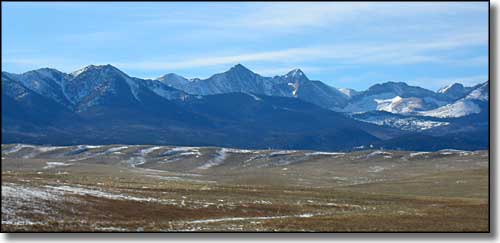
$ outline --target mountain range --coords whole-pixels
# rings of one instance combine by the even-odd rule
[[[2,72],[2,143],[27,143],[60,145],[79,144],[146,144],[222,146],[226,147],[330,150],[353,150],[357,148],[379,147],[396,149],[429,150],[448,148],[463,149],[483,149],[488,147],[489,120],[489,81],[471,87],[455,84],[440,89],[436,92],[401,82],[388,82],[374,85],[362,92],[349,89],[337,89],[317,80],[311,80],[299,69],[295,69],[282,76],[264,77],[239,64],[225,72],[213,75],[206,79],[188,79],[176,74],[170,73],[156,79],[143,79],[132,77],[111,65],[91,65],[71,73],[64,73],[54,69],[44,68],[17,74]]]

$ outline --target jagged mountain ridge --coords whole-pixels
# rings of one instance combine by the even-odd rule
[[[404,134],[426,132],[426,136],[446,135],[452,131],[446,127],[455,128],[468,124],[457,122],[453,115],[437,121],[421,115],[420,110],[436,107],[427,103],[444,102],[443,106],[450,105],[453,99],[442,94],[402,83],[391,82],[375,85],[365,91],[353,92],[351,97],[319,81],[312,81],[298,68],[284,75],[266,78],[252,72],[239,64],[224,73],[214,75],[208,79],[186,79],[172,73],[163,77],[176,77],[180,83],[218,83],[210,89],[223,93],[212,95],[194,95],[176,88],[165,79],[150,80],[131,77],[111,65],[91,66],[66,75],[56,70],[46,68],[19,74],[2,73],[2,96],[4,115],[2,122],[7,141],[21,142],[60,143],[67,140],[71,143],[139,143],[216,145],[216,146],[302,148],[331,150],[338,149],[350,149],[356,145],[383,144],[386,139],[396,139]],[[376,107],[365,111],[366,115],[349,117],[319,107],[335,110],[368,98],[377,103]],[[480,103],[480,113],[487,111],[488,89],[487,82],[468,93],[461,99]],[[484,116],[479,115],[474,124],[481,124],[481,137],[484,137]],[[371,114],[367,111],[391,111],[386,115]],[[474,133],[476,125],[470,125],[465,131]],[[228,88],[223,84],[238,80]],[[20,114],[28,114],[29,119],[23,119]],[[263,89],[270,94],[261,94]],[[341,97],[337,101],[331,97]],[[400,113],[406,116],[393,116]],[[432,132],[438,129],[445,132]]]
[[[388,82],[374,85],[365,91],[339,90],[320,81],[311,80],[299,69],[295,69],[282,76],[264,77],[239,64],[225,72],[213,75],[207,79],[188,79],[176,74],[171,73],[154,80],[130,77],[118,69],[108,64],[100,66],[91,65],[69,74],[63,73],[54,69],[45,68],[31,71],[21,74],[1,73],[6,76],[15,77],[22,81],[25,86],[44,96],[46,96],[71,109],[75,108],[84,109],[99,101],[99,97],[121,92],[130,93],[135,97],[131,100],[139,101],[138,92],[147,93],[148,90],[168,100],[179,99],[184,99],[190,95],[200,95],[221,94],[235,92],[262,94],[272,96],[295,97],[330,110],[346,112],[364,112],[376,110],[382,110],[399,114],[414,113],[435,109],[452,103],[469,93],[474,88],[456,84],[445,87],[436,92],[415,86],[410,86],[402,82]],[[86,101],[81,99],[87,97]]]
[[[411,86],[403,82],[388,82],[371,86],[368,90],[360,92],[352,96],[348,105],[343,108],[343,111],[348,112],[364,112],[376,110],[381,110],[390,111],[394,113],[407,113],[420,110],[426,110],[438,107],[447,104],[452,101],[450,98],[442,94],[434,92],[430,90],[415,86]],[[388,109],[383,104],[381,107],[380,103],[386,103],[395,98],[398,103],[405,101],[413,101],[411,102],[405,102],[414,107],[409,109],[402,107],[395,109]],[[418,103],[418,107],[414,105]]]
[[[454,102],[440,107],[435,109],[426,111],[420,112],[420,115],[427,116],[444,118],[455,117],[463,117],[472,114],[477,114],[486,111],[488,106],[489,90],[489,82],[485,82],[476,86],[462,98]]]
[[[21,81],[24,86],[41,95],[57,102],[69,109],[84,110],[101,103],[117,103],[131,105],[136,105],[153,93],[168,100],[184,98],[187,94],[184,92],[170,87],[162,82],[155,80],[142,79],[131,77],[115,67],[109,64],[107,65],[91,65],[71,73],[72,74],[66,74],[54,69],[44,68],[27,72],[22,74],[14,74],[3,72],[1,78],[7,77]]]
[[[233,92],[254,93],[272,96],[295,97],[331,110],[338,110],[338,108],[344,106],[347,102],[348,97],[336,89],[325,84],[320,81],[315,81],[309,80],[305,74],[299,69],[295,69],[282,76],[266,77],[257,74],[240,64],[238,64],[227,71],[222,73],[215,74],[206,79],[201,79],[189,80],[178,75],[168,74],[157,79],[173,87],[194,95],[207,95],[229,93]]]

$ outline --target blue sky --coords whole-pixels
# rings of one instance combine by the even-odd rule
[[[222,72],[239,63],[264,76],[281,75],[294,68],[301,68],[309,78],[323,81],[337,88],[347,87],[362,90],[376,83],[388,81],[401,81],[431,89],[436,89],[449,83],[458,82],[470,85],[486,81],[488,76],[488,2],[469,3],[465,2],[416,2],[388,3],[374,2],[252,3],[238,2],[198,3],[194,2],[178,3],[173,2],[127,3],[110,2],[96,3],[83,2],[77,3],[51,2],[40,3],[24,2],[2,2],[2,70],[17,73],[43,67],[52,67],[65,72],[70,72],[90,64],[112,64],[132,76],[144,78],[153,78],[172,72],[191,78],[196,77],[205,78],[217,72]]]

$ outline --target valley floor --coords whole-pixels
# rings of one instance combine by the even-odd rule
[[[46,231],[128,231],[317,231],[339,232],[350,231],[474,231],[484,232],[489,230],[488,179],[488,151],[469,151],[445,150],[434,152],[387,151],[373,150],[347,153],[277,150],[245,150],[211,147],[185,147],[134,145],[78,146],[56,147],[9,144],[2,146],[2,232]]]

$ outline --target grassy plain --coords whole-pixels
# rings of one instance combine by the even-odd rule
[[[447,150],[428,153],[371,150],[346,153],[325,153],[310,151],[241,150],[210,147],[167,147],[118,145],[51,147],[11,144],[2,146],[2,232],[41,231],[45,232],[64,231],[281,231],[412,231],[465,231],[488,232],[488,151],[461,151]]]

